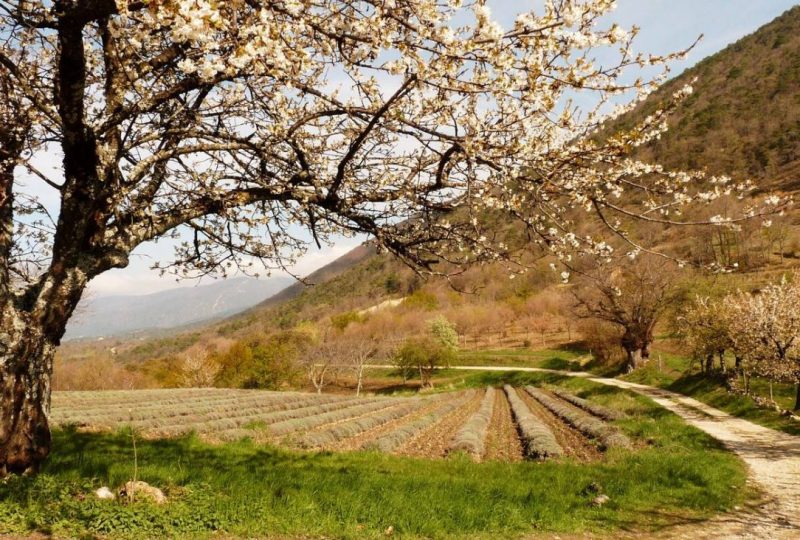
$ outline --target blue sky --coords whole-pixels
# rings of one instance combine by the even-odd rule
[[[638,26],[642,29],[636,45],[637,50],[657,54],[672,52],[688,46],[702,33],[705,37],[686,60],[672,65],[674,75],[750,33],[798,3],[787,0],[618,0],[618,9],[609,16],[609,22],[616,22],[624,27]],[[174,278],[160,277],[148,268],[156,260],[170,258],[171,246],[167,241],[140,247],[136,252],[128,268],[107,272],[90,284],[90,295],[123,294],[144,294],[181,285],[191,285],[197,282],[176,283]],[[295,272],[304,275],[341,255],[359,243],[361,239],[341,239],[334,247],[311,251],[297,265]],[[505,25],[512,23],[518,13],[528,10],[539,10],[542,4],[542,0],[488,0],[496,20]]]

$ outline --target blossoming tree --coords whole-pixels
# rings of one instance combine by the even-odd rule
[[[794,410],[800,412],[800,285],[795,278],[791,283],[784,278],[780,283],[768,285],[756,293],[739,292],[725,298],[724,307],[730,312],[728,329],[730,338],[738,354],[742,356],[745,369],[755,375],[764,377],[771,381],[781,381],[797,385],[796,400]]]
[[[665,170],[627,157],[630,150],[662,132],[670,105],[631,130],[598,141],[594,134],[616,97],[630,91],[640,98],[657,81],[637,79],[631,71],[673,59],[632,53],[633,32],[600,21],[614,6],[613,0],[548,0],[539,13],[522,13],[508,29],[496,23],[482,0],[437,0],[0,0],[0,471],[34,469],[50,452],[48,413],[53,354],[88,281],[106,270],[125,267],[136,246],[168,235],[180,236],[175,258],[162,268],[186,274],[208,274],[257,263],[283,269],[311,242],[322,243],[341,233],[364,233],[409,264],[432,271],[437,260],[457,265],[512,257],[512,248],[495,242],[479,218],[487,209],[512,214],[533,238],[560,255],[576,247],[604,254],[609,246],[595,238],[578,235],[569,215],[581,207],[629,242],[636,243],[622,228],[629,217],[669,223],[681,220],[677,208],[739,190],[727,179]],[[594,94],[596,106],[579,114],[566,100],[577,92]],[[43,154],[58,156],[62,164],[55,172],[40,165]],[[598,46],[617,54],[616,62],[594,60]]]

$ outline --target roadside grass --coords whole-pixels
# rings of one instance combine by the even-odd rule
[[[371,452],[331,453],[298,453],[244,441],[212,446],[193,436],[168,440],[146,440],[138,442],[138,478],[165,490],[170,502],[163,506],[97,500],[90,492],[104,484],[116,489],[133,476],[133,458],[130,433],[93,434],[67,430],[54,432],[53,454],[38,477],[12,477],[0,482],[0,533],[24,535],[33,532],[69,537],[103,536],[136,538],[151,537],[267,536],[357,538],[382,538],[391,526],[395,536],[412,538],[515,537],[539,533],[583,534],[619,530],[652,532],[674,524],[693,522],[739,505],[756,495],[745,486],[745,465],[715,441],[646,398],[584,380],[547,374],[477,372],[465,378],[464,386],[543,384],[561,386],[584,397],[627,412],[630,417],[615,424],[641,442],[636,451],[614,450],[601,462],[581,463],[569,459],[538,463],[474,463],[463,457],[435,460],[412,459]],[[590,502],[600,491],[611,498],[605,506],[595,508]]]
[[[686,395],[733,415],[782,432],[800,436],[800,422],[781,415],[773,409],[761,407],[751,398],[728,392],[721,378],[703,374],[697,365],[693,365],[690,359],[676,355],[656,352],[655,356],[662,356],[661,369],[654,357],[648,365],[619,378],[629,381],[658,387]],[[773,388],[773,397],[783,409],[791,409],[794,405],[796,387],[792,385],[774,383]],[[753,378],[751,382],[751,390],[761,397],[769,396],[768,382],[762,379]]]

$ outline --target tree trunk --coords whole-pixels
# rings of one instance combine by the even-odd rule
[[[357,374],[357,382],[356,397],[359,397],[362,389],[363,375],[363,365],[358,367]]]
[[[796,400],[794,408],[795,411],[800,411],[800,383],[798,383],[797,386]]]
[[[704,373],[709,374],[712,372],[713,368],[713,354],[708,354],[706,356],[703,368]]]
[[[630,373],[640,367],[643,363],[642,353],[642,349],[626,349],[627,357],[626,372]]]
[[[2,399],[0,415],[0,476],[13,473],[36,472],[49,453],[51,440],[48,420],[50,404],[50,388],[53,358],[56,346],[31,328],[25,328],[16,336],[6,333],[10,328],[4,327],[0,332],[0,394]]]

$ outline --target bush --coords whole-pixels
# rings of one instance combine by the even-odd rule
[[[455,354],[453,349],[445,346],[430,337],[425,337],[406,340],[395,355],[395,363],[403,374],[404,378],[410,378],[415,372],[419,374],[423,387],[432,387],[431,376],[437,367],[448,365],[453,361]]]
[[[351,323],[363,322],[366,318],[355,311],[349,311],[331,316],[331,323],[333,327],[341,331],[345,330]]]

